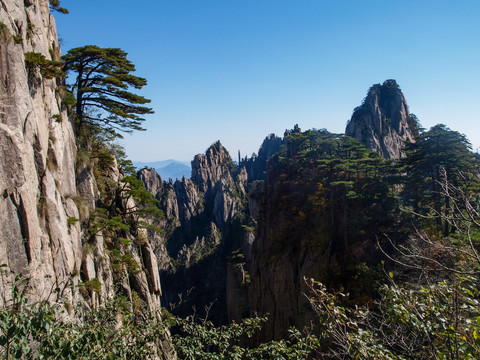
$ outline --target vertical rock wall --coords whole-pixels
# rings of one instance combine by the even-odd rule
[[[73,304],[81,299],[77,287],[65,287],[71,279],[74,285],[96,279],[100,281],[102,289],[83,294],[83,300],[95,307],[116,294],[111,262],[102,233],[97,234],[94,242],[84,243],[88,229],[82,229],[81,224],[95,208],[99,195],[92,167],[76,159],[77,149],[73,125],[65,108],[62,104],[62,79],[48,79],[38,66],[26,63],[25,53],[39,53],[49,60],[60,60],[60,53],[54,17],[50,13],[49,2],[45,0],[0,0],[0,264],[5,264],[6,276],[0,276],[0,288],[7,298],[0,296],[0,302],[8,299],[9,289],[16,274],[21,274],[31,278],[31,295],[38,299],[46,299],[55,288],[63,290],[60,294]],[[138,245],[133,244],[128,250],[143,270],[133,275],[124,274],[123,292],[130,296],[134,289],[152,310],[159,307],[161,291],[157,260],[149,243],[145,242]],[[114,162],[106,174],[114,184],[122,180],[122,175]],[[136,205],[131,201],[127,206],[131,208]]]
[[[76,190],[74,166],[76,151],[73,129],[66,112],[62,107],[56,79],[45,79],[36,67],[27,68],[24,53],[29,52],[41,53],[48,59],[59,58],[60,54],[54,18],[50,13],[48,1],[0,0],[0,206],[0,263],[7,265],[7,271],[10,275],[0,281],[10,283],[14,274],[22,273],[32,278],[33,294],[44,297],[55,287],[62,287],[70,276],[79,272],[81,263],[81,238],[79,225],[67,220],[80,217],[74,201]],[[66,292],[64,296],[74,297],[73,293]]]

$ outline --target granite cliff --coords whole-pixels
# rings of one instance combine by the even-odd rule
[[[361,142],[368,148],[378,153],[385,158],[390,159],[390,158],[397,159],[402,157],[402,148],[406,142],[415,142],[414,138],[417,130],[417,125],[415,116],[409,112],[408,106],[404,96],[395,80],[388,80],[381,84],[373,85],[369,90],[363,104],[355,109],[351,118],[346,127],[345,134],[354,138]]]
[[[43,54],[49,60],[59,60],[60,54],[54,19],[49,10],[48,2],[9,0],[2,0],[0,15],[0,79],[0,187],[2,194],[0,201],[0,260],[7,265],[9,276],[3,280],[2,287],[9,287],[14,274],[22,273],[32,278],[33,294],[40,297],[51,289],[65,284],[71,279],[76,285],[79,280],[78,275],[82,262],[82,252],[81,229],[79,224],[69,223],[68,219],[80,218],[79,212],[74,200],[76,193],[75,161],[77,150],[73,128],[66,110],[62,105],[61,88],[57,79],[45,78],[38,68],[27,68],[24,53],[31,52]],[[74,290],[64,293],[72,302],[78,295]]]
[[[27,0],[0,0],[0,192],[0,262],[3,266],[0,281],[3,296],[0,302],[9,300],[9,291],[17,274],[30,278],[28,294],[34,300],[61,300],[73,305],[82,304],[86,307],[98,307],[116,295],[122,295],[131,300],[134,292],[147,308],[155,311],[160,303],[161,290],[157,261],[149,242],[137,240],[147,236],[139,229],[131,230],[126,236],[129,246],[123,247],[119,255],[112,251],[112,234],[100,228],[94,229],[94,219],[100,217],[107,201],[114,205],[115,212],[135,208],[136,202],[130,197],[125,197],[118,189],[125,188],[123,171],[112,156],[102,166],[92,153],[92,146],[78,139],[71,111],[63,101],[66,93],[63,79],[50,73],[42,65],[55,66],[61,57],[54,17],[50,14],[49,1]],[[125,265],[118,263],[118,256],[138,265],[138,271],[129,271]],[[167,348],[163,355],[165,359],[173,357]],[[138,218],[130,218],[135,223]]]

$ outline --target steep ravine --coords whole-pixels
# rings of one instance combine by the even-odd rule
[[[153,169],[142,169],[138,175],[149,191],[161,201],[166,218],[158,223],[166,232],[153,241],[157,257],[161,259],[163,304],[178,314],[200,313],[211,304],[209,315],[217,323],[240,319],[246,316],[269,314],[269,322],[264,326],[260,340],[279,339],[288,335],[288,328],[308,326],[313,314],[304,293],[308,292],[303,277],[320,280],[338,289],[345,287],[358,297],[368,294],[372,286],[370,265],[374,267],[379,258],[375,250],[376,228],[389,225],[392,220],[386,191],[383,201],[369,197],[368,192],[362,200],[349,200],[328,183],[349,181],[340,171],[338,178],[326,177],[327,169],[320,170],[335,151],[341,157],[348,153],[341,148],[357,149],[339,162],[369,166],[376,169],[351,186],[375,186],[378,168],[384,160],[347,136],[339,134],[331,134],[324,130],[303,132],[297,125],[291,130],[286,130],[283,139],[270,134],[264,141],[256,157],[241,159],[239,165],[233,164],[225,148],[219,143],[214,144],[202,155],[197,155],[192,162],[192,178],[174,182],[163,181]],[[394,81],[388,81],[381,85],[374,85],[362,106],[356,109],[347,129],[350,134],[372,150],[387,158],[402,157],[401,148],[406,141],[413,141],[414,123],[403,95]],[[346,224],[359,211],[379,223],[373,223],[359,219]],[[365,165],[352,157],[356,150],[366,156]],[[323,200],[315,200],[321,189],[329,196]],[[338,150],[327,150],[330,146],[338,146]],[[313,157],[302,158],[310,152]]]

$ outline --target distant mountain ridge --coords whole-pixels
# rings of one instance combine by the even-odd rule
[[[191,162],[189,161],[184,162],[172,159],[167,159],[169,160],[164,160],[152,162],[133,162],[133,165],[139,170],[146,167],[155,169],[155,170],[163,179],[168,180],[169,178],[176,179],[181,179],[185,176],[190,179],[191,173]]]

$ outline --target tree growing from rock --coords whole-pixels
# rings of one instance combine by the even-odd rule
[[[64,14],[68,14],[70,12],[65,8],[61,7],[60,2],[60,0],[49,0],[50,8],[52,11],[56,11]]]
[[[130,132],[134,130],[146,130],[141,126],[144,119],[144,115],[153,113],[152,109],[143,105],[151,101],[134,93],[131,89],[140,89],[147,84],[146,79],[132,74],[135,70],[134,64],[127,59],[127,53],[118,48],[102,48],[91,45],[71,49],[63,58],[65,63],[64,72],[74,75],[75,79],[70,86],[76,100],[76,112],[78,125],[80,129],[86,124],[97,126],[116,136],[120,136],[117,131]]]

